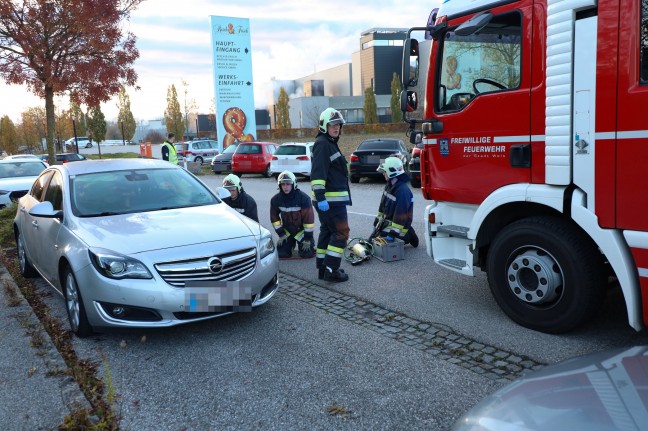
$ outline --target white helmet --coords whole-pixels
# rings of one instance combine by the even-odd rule
[[[242,186],[240,178],[236,175],[232,174],[228,174],[223,180],[223,187],[227,189],[232,189],[236,188],[238,192],[240,192]]]
[[[328,108],[322,112],[320,116],[319,126],[319,130],[324,133],[328,132],[327,131],[327,127],[330,123],[331,125],[336,124],[345,124],[345,121],[342,116],[340,112],[333,108]]]
[[[386,173],[389,179],[393,178],[404,173],[403,163],[400,158],[396,157],[388,157],[381,163],[377,169],[377,172]]]
[[[291,172],[286,170],[280,173],[277,178],[277,182],[280,189],[282,183],[290,183],[293,185],[293,189],[297,189],[297,181],[295,175]]]

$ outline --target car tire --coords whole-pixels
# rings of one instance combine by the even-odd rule
[[[412,187],[416,188],[420,188],[421,186],[421,180],[413,178],[412,177],[411,182]]]
[[[93,334],[93,330],[88,321],[82,297],[77,284],[76,279],[69,266],[67,266],[63,271],[64,294],[68,319],[72,332],[80,338],[86,337]]]
[[[356,176],[351,176],[350,178],[350,182],[353,183],[359,183],[360,179],[360,177]]]
[[[16,231],[16,237],[17,251],[19,263],[19,269],[22,276],[26,278],[32,278],[38,276],[38,273],[29,261],[26,255],[23,237],[19,231]]]
[[[91,143],[87,143],[85,146],[85,148],[92,148],[93,144]]]
[[[506,315],[522,326],[546,333],[563,333],[571,330],[586,322],[599,308],[605,296],[607,278],[602,257],[595,244],[579,229],[565,220],[553,217],[529,217],[512,223],[503,229],[494,239],[488,252],[487,267],[489,285],[494,298]]]
[[[238,176],[240,179],[243,175],[243,174],[239,172],[230,172],[234,175]]]
[[[271,173],[272,174],[270,169],[271,169],[269,164],[268,164],[264,172],[262,173],[263,177],[267,178],[271,177]]]
[[[200,157],[196,157],[194,161],[196,161],[194,162],[201,166],[203,165],[203,159]]]

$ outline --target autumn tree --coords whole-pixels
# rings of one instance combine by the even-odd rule
[[[130,13],[144,0],[32,0],[28,1],[0,0],[0,77],[9,84],[26,85],[31,92],[45,99],[48,151],[51,158],[54,153],[55,115],[54,96],[68,92],[76,103],[97,106],[119,91],[120,85],[136,85],[137,75],[131,65],[139,56],[135,35],[125,30],[122,21],[130,19]]]
[[[118,125],[123,131],[123,139],[130,142],[133,138],[136,130],[136,123],[131,110],[130,99],[125,87],[122,87],[119,93],[117,106],[119,110],[117,121]]]
[[[289,102],[289,97],[287,93],[283,87],[281,86],[276,107],[276,128],[281,129],[288,129],[292,128],[289,112],[290,107]]]
[[[91,108],[88,114],[88,124],[89,134],[94,142],[100,143],[106,139],[107,126],[104,115],[99,106],[94,106],[96,107]]]
[[[70,104],[70,108],[72,120],[74,120],[74,127],[76,130],[76,137],[83,136],[87,136],[86,116],[79,105],[71,101]]]
[[[43,108],[29,108],[28,110],[21,113],[21,123],[17,129],[19,138],[30,150],[38,148],[42,152],[42,140],[46,135],[45,113]]]
[[[397,123],[401,122],[403,117],[402,112],[400,106],[400,100],[401,86],[400,81],[397,74],[393,72],[393,78],[391,82],[391,97],[390,102],[392,121],[393,123]]]
[[[177,140],[180,141],[184,135],[185,126],[181,109],[178,99],[175,85],[172,84],[168,89],[167,94],[167,107],[165,110],[164,114],[167,132],[175,134]]]
[[[4,150],[9,154],[13,154],[18,152],[18,139],[15,125],[9,116],[5,115],[0,120],[0,149]]]
[[[188,131],[190,130],[190,125],[195,124],[197,119],[198,113],[198,104],[194,98],[189,98],[188,88],[189,84],[183,79],[182,81],[183,89],[183,111],[185,123],[185,130]],[[196,128],[196,133],[198,133],[197,126]]]
[[[375,95],[374,91],[372,87],[368,87],[364,93],[364,112],[365,116],[364,121],[365,125],[376,124],[378,123],[377,107]]]

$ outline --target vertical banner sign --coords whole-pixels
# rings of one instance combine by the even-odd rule
[[[251,51],[249,19],[217,16],[211,16],[215,99],[216,103],[216,120],[219,149],[221,151],[235,141],[252,141],[256,139],[256,129]]]

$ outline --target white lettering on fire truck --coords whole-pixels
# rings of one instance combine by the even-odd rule
[[[464,153],[502,153],[506,151],[506,146],[464,146]]]
[[[451,138],[451,144],[490,144],[491,142],[491,137],[478,137],[472,136],[474,137],[465,137]]]

